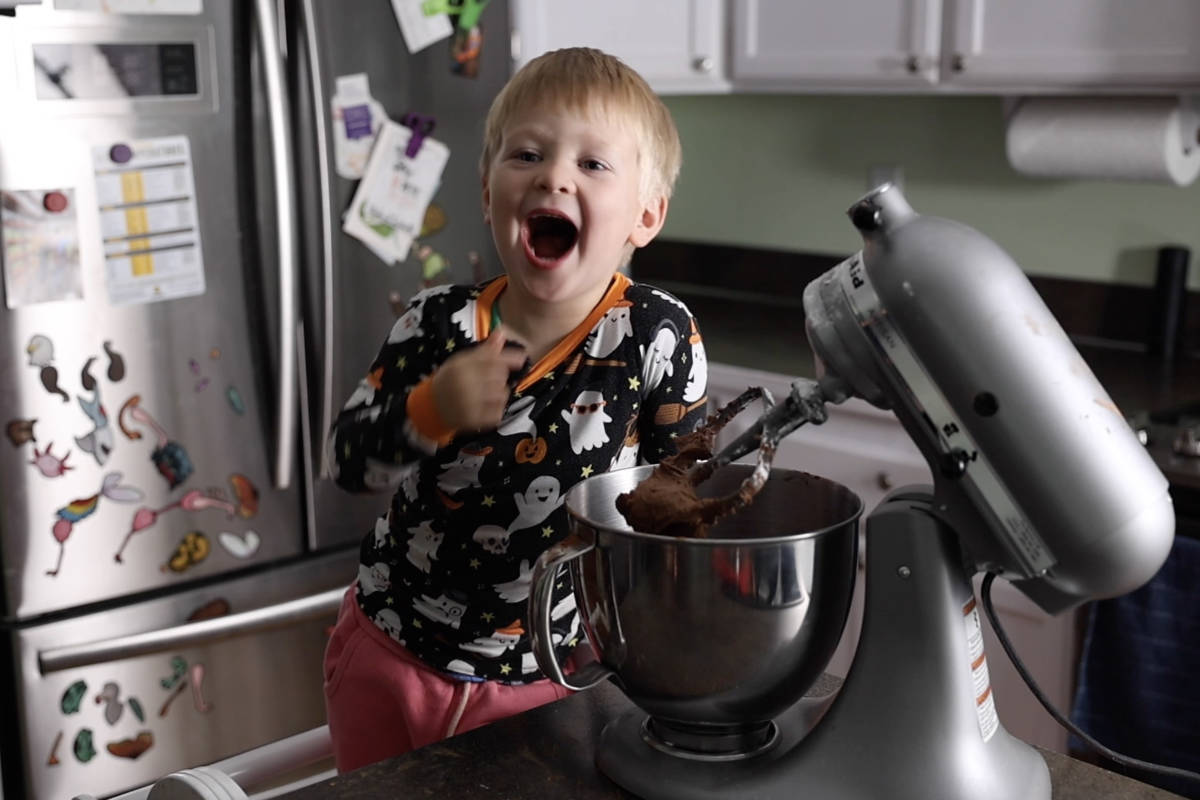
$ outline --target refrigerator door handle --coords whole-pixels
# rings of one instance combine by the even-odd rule
[[[228,639],[280,628],[336,613],[347,589],[340,587],[299,599],[232,615],[185,624],[166,629],[38,651],[39,670],[42,675],[88,666],[113,662],[161,652],[211,644]]]
[[[332,477],[325,440],[332,425],[333,387],[333,351],[334,241],[332,191],[330,173],[326,112],[328,99],[323,80],[314,4],[312,0],[303,0],[302,9],[304,33],[306,38],[317,152],[322,246],[322,300],[323,304],[322,351],[319,440],[315,449],[320,455],[319,478]]]
[[[293,466],[297,395],[296,356],[296,308],[295,287],[298,255],[296,195],[293,184],[292,134],[284,77],[282,48],[275,0],[255,0],[255,14],[265,82],[274,182],[274,195],[277,218],[279,261],[279,352],[277,384],[275,487],[283,490],[290,486]]]

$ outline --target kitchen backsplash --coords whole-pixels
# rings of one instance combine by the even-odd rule
[[[728,318],[750,317],[740,323],[744,328],[760,327],[777,335],[788,334],[803,343],[802,292],[807,283],[850,254],[801,252],[660,238],[636,253],[630,269],[634,277],[678,293],[685,301],[705,304],[711,308],[714,300],[732,305]],[[1143,351],[1156,316],[1153,287],[1032,275],[1030,280],[1070,336],[1078,342],[1132,351]],[[1188,291],[1185,298],[1177,349],[1182,358],[1200,359],[1200,292]]]

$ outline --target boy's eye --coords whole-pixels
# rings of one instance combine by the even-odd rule
[[[596,159],[584,159],[581,163],[584,169],[591,170],[607,170],[607,165],[603,162]]]
[[[539,156],[536,152],[528,150],[523,150],[517,152],[514,156],[517,160],[527,162],[535,162],[539,160]]]

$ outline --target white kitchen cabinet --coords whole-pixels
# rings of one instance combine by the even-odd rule
[[[864,502],[864,519],[887,493],[898,486],[933,483],[925,460],[892,413],[881,410],[859,399],[828,407],[829,419],[821,425],[805,425],[780,442],[773,466],[803,470],[837,481],[856,492]],[[993,602],[1001,623],[1018,653],[1044,692],[1065,715],[1070,711],[1078,649],[1077,616],[1073,613],[1051,618],[1004,580],[995,581],[992,588]],[[1064,753],[1068,734],[1044,711],[1008,660],[981,608],[989,673],[1000,719],[1008,731],[1022,740]],[[716,410],[750,386],[763,386],[779,401],[787,395],[794,377],[710,362],[708,390],[710,410]],[[826,671],[844,677],[850,668],[862,625],[865,582],[865,552],[860,554],[858,580],[846,632]],[[728,424],[717,441],[718,448],[749,427],[761,415],[762,405],[755,403]],[[977,596],[981,577],[975,579]]]
[[[824,0],[734,0],[731,9],[732,21],[731,76],[739,89],[816,86],[820,88],[861,86],[928,89],[937,82],[942,22],[942,0],[847,0],[831,3]]]
[[[796,91],[855,90],[1020,93],[1164,92],[1200,84],[1200,4],[1192,0],[942,0],[845,0],[836,4],[812,0],[731,0],[732,32],[730,76],[734,90]]]
[[[592,46],[619,57],[639,72],[656,91],[663,94],[724,92],[729,90],[726,68],[725,0],[606,0],[602,4],[591,0],[510,0],[510,14],[513,36],[513,57],[515,66],[520,67],[543,52],[568,46]]]
[[[996,0],[947,0],[947,21],[951,43],[942,60],[942,79],[961,86],[1048,86],[1055,88],[1101,87],[1105,88],[1195,86],[1200,80],[1200,3],[1190,0]]]

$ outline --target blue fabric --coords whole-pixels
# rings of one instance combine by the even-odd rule
[[[1127,756],[1200,772],[1200,540],[1177,537],[1165,565],[1149,583],[1126,596],[1093,603],[1083,648],[1072,720],[1097,741]],[[1200,784],[1117,766],[1104,759],[1106,767],[1196,800],[1200,800]],[[1071,746],[1086,750],[1076,736],[1072,737]]]

